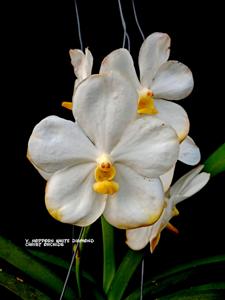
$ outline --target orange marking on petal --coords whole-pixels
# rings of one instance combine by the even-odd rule
[[[160,233],[151,241],[150,246],[150,250],[152,254],[158,244],[160,239],[161,234]]]

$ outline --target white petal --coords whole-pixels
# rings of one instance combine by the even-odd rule
[[[171,169],[162,175],[160,177],[161,181],[163,185],[164,193],[167,192],[170,187],[171,183],[172,182],[175,169],[175,164]]]
[[[174,211],[173,213],[174,205],[173,200],[171,199],[167,199],[167,204],[164,209],[160,217],[153,225],[145,227],[135,229],[127,230],[126,233],[127,238],[126,242],[131,249],[135,250],[139,250],[143,248],[150,242],[150,247],[152,253],[153,251],[155,246],[154,245],[155,241],[160,235],[163,229],[167,226],[170,221],[174,216]]]
[[[150,245],[152,245],[152,244],[157,237],[158,236],[159,236],[163,229],[166,227],[170,220],[174,215],[173,214],[173,210],[174,206],[173,202],[169,198],[167,205],[164,210],[158,221],[156,223],[149,227],[149,233],[150,231],[149,237]],[[153,252],[153,249],[150,251]],[[151,249],[151,246],[150,247]]]
[[[187,136],[184,141],[180,144],[179,158],[178,159],[184,163],[190,165],[194,165],[198,164],[201,158],[200,150],[199,149],[191,137]]]
[[[69,54],[70,55],[71,63],[74,69],[74,74],[75,72],[76,77],[79,77],[79,68],[81,64],[82,60],[84,56],[84,54],[81,50],[77,49],[70,49]]]
[[[160,235],[161,231],[166,227],[170,220],[173,216],[173,207],[174,207],[173,203],[169,200],[167,201],[169,201],[163,212],[158,220],[153,225],[145,227],[135,229],[127,230],[126,232],[126,236],[127,238],[126,242],[131,249],[135,250],[139,250],[144,248],[148,243],[152,244],[156,238]],[[153,252],[153,249],[150,250]]]
[[[58,215],[61,222],[73,224],[80,226],[87,226],[93,223],[103,213],[105,206],[106,196],[94,192],[92,186],[94,182],[94,176],[93,176],[95,165],[96,164],[91,163],[87,164],[80,164],[80,165],[62,170],[54,174],[47,183],[45,201],[46,199],[46,206],[49,212]]]
[[[47,180],[54,174],[54,172],[48,173],[44,171],[39,168],[30,160],[30,161],[35,168],[44,179]],[[29,160],[29,155],[28,158]]]
[[[203,167],[204,166],[200,165],[189,172],[183,176],[171,187],[170,192],[171,198],[173,198],[174,204],[176,204],[191,196],[196,193],[202,188],[205,186],[208,181],[210,177],[210,174],[204,172],[200,173]]]
[[[180,141],[184,140],[186,137],[189,131],[190,126],[188,116],[185,110],[179,105],[170,101],[155,99],[154,103],[157,110],[158,110],[158,114],[156,114],[156,117],[160,119],[166,123],[167,124],[173,127],[177,134]]]
[[[85,50],[85,61],[84,65],[85,73],[87,76],[90,76],[92,72],[93,62],[93,57],[89,49],[87,47]]]
[[[112,72],[117,72],[131,81],[131,82],[136,89],[140,89],[140,84],[135,70],[133,60],[128,50],[122,48],[116,50],[112,52],[107,56],[106,56],[102,62],[100,70],[100,74]]]
[[[190,94],[193,89],[194,83],[192,73],[188,67],[181,63],[176,61],[168,61],[161,66],[155,76],[152,83],[151,88],[155,97],[160,98],[171,100],[178,100],[182,99],[186,97]]]
[[[200,190],[206,185],[209,180],[210,176],[210,174],[205,172],[203,172],[199,174],[194,178],[193,178],[191,182],[186,186],[185,187],[182,192],[183,197],[187,198],[190,197],[196,193]]]
[[[74,105],[73,110],[76,120],[92,141],[100,150],[109,153],[118,142],[129,123],[136,118],[137,100],[138,98],[136,90],[132,87],[129,81],[116,74],[105,75],[93,75],[79,85],[74,96],[73,101]]]
[[[169,57],[170,51],[170,38],[167,34],[163,33],[156,32],[148,36],[141,46],[139,56],[140,79],[142,86],[147,88],[151,87],[152,80],[161,65],[167,61]]]
[[[51,174],[68,166],[74,165],[91,161],[95,161],[98,155],[96,149],[80,129],[76,123],[54,116],[49,116],[36,125],[29,140],[28,147],[28,153],[27,155],[31,162],[39,169],[45,173]]]
[[[160,180],[156,178],[150,179],[141,176],[130,168],[120,164],[115,164],[117,170],[117,174],[114,180],[119,183],[119,191],[115,194],[109,197],[107,201],[104,216],[109,223],[118,228],[125,229],[135,228],[137,227],[146,226],[155,222],[159,217],[162,211],[164,204],[164,195],[162,185]]]
[[[126,230],[126,242],[129,247],[134,250],[140,250],[144,248],[149,242],[150,240],[150,236],[152,228],[151,227],[153,226],[146,226],[148,227],[143,227],[139,228]]]
[[[114,161],[122,163],[132,168],[141,175],[149,177],[157,177],[168,171],[175,163],[178,157],[179,146],[177,137],[175,132],[171,127],[166,125],[160,120],[154,117],[148,117],[139,118],[128,127],[117,146],[112,150],[111,156]]]
[[[176,194],[180,194],[180,193],[185,186],[189,184],[189,183],[196,175],[200,173],[204,166],[202,165],[200,165],[188,172],[176,181],[173,185],[170,190],[170,195],[172,196]]]
[[[71,58],[71,62],[74,68],[74,72],[77,78],[76,82],[76,86],[77,86],[79,82],[80,82],[86,78],[91,75],[92,68],[93,64],[93,57],[91,53],[87,47],[85,50],[85,54],[80,50],[77,49],[71,50],[69,52]]]

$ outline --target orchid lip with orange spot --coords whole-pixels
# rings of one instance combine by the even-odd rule
[[[139,92],[138,107],[138,113],[141,114],[145,114],[154,115],[158,113],[158,111],[155,106],[154,104],[153,93],[150,89],[144,89]]]
[[[115,193],[119,190],[119,184],[113,180],[116,174],[116,169],[113,165],[111,161],[109,156],[106,154],[102,154],[97,160],[97,166],[95,170],[95,178],[96,182],[93,185],[93,190],[98,193],[103,194],[107,194],[111,195]]]

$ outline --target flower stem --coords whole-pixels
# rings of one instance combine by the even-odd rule
[[[105,217],[101,217],[102,232],[103,244],[103,289],[105,293],[107,293],[114,277],[116,269],[115,262],[114,235],[114,231],[113,227],[109,224],[107,222],[104,218]]]
[[[78,291],[79,299],[83,298],[82,297],[81,280],[80,281],[81,273],[80,269],[81,259],[81,254],[83,249],[84,243],[81,242],[78,246],[77,249],[75,259],[75,266],[76,280]],[[90,226],[84,228],[82,233],[80,239],[85,239],[87,236],[89,232],[90,228]],[[78,242],[79,244],[79,241]]]
[[[144,255],[144,251],[134,251],[129,249],[127,253],[123,259],[115,275],[108,293],[107,296],[108,296],[108,300],[121,300],[130,280],[135,271],[142,260]]]

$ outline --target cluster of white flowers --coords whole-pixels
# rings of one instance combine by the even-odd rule
[[[176,61],[168,60],[170,52],[170,37],[164,33],[153,33],[142,44],[139,55],[140,80],[138,79],[130,53],[125,49],[118,49],[109,54],[102,62],[99,73],[91,76],[93,61],[92,53],[87,49],[83,52],[77,49],[69,51],[76,78],[72,103],[64,102],[63,106],[71,108],[76,121],[74,122],[54,116],[49,116],[36,125],[30,138],[28,146],[28,158],[34,166],[47,181],[45,201],[49,213],[57,220],[79,226],[88,226],[103,215],[107,221],[115,227],[127,230],[127,243],[133,250],[142,249],[150,240],[150,248],[152,252],[159,240],[161,230],[166,227],[176,230],[168,221],[177,213],[176,204],[197,192],[207,183],[209,176],[198,167],[183,177],[170,188],[177,159],[189,165],[197,165],[200,160],[200,151],[188,134],[189,130],[189,120],[186,112],[181,106],[169,100],[179,100],[188,96],[193,88],[193,79],[191,71],[183,64]]]

